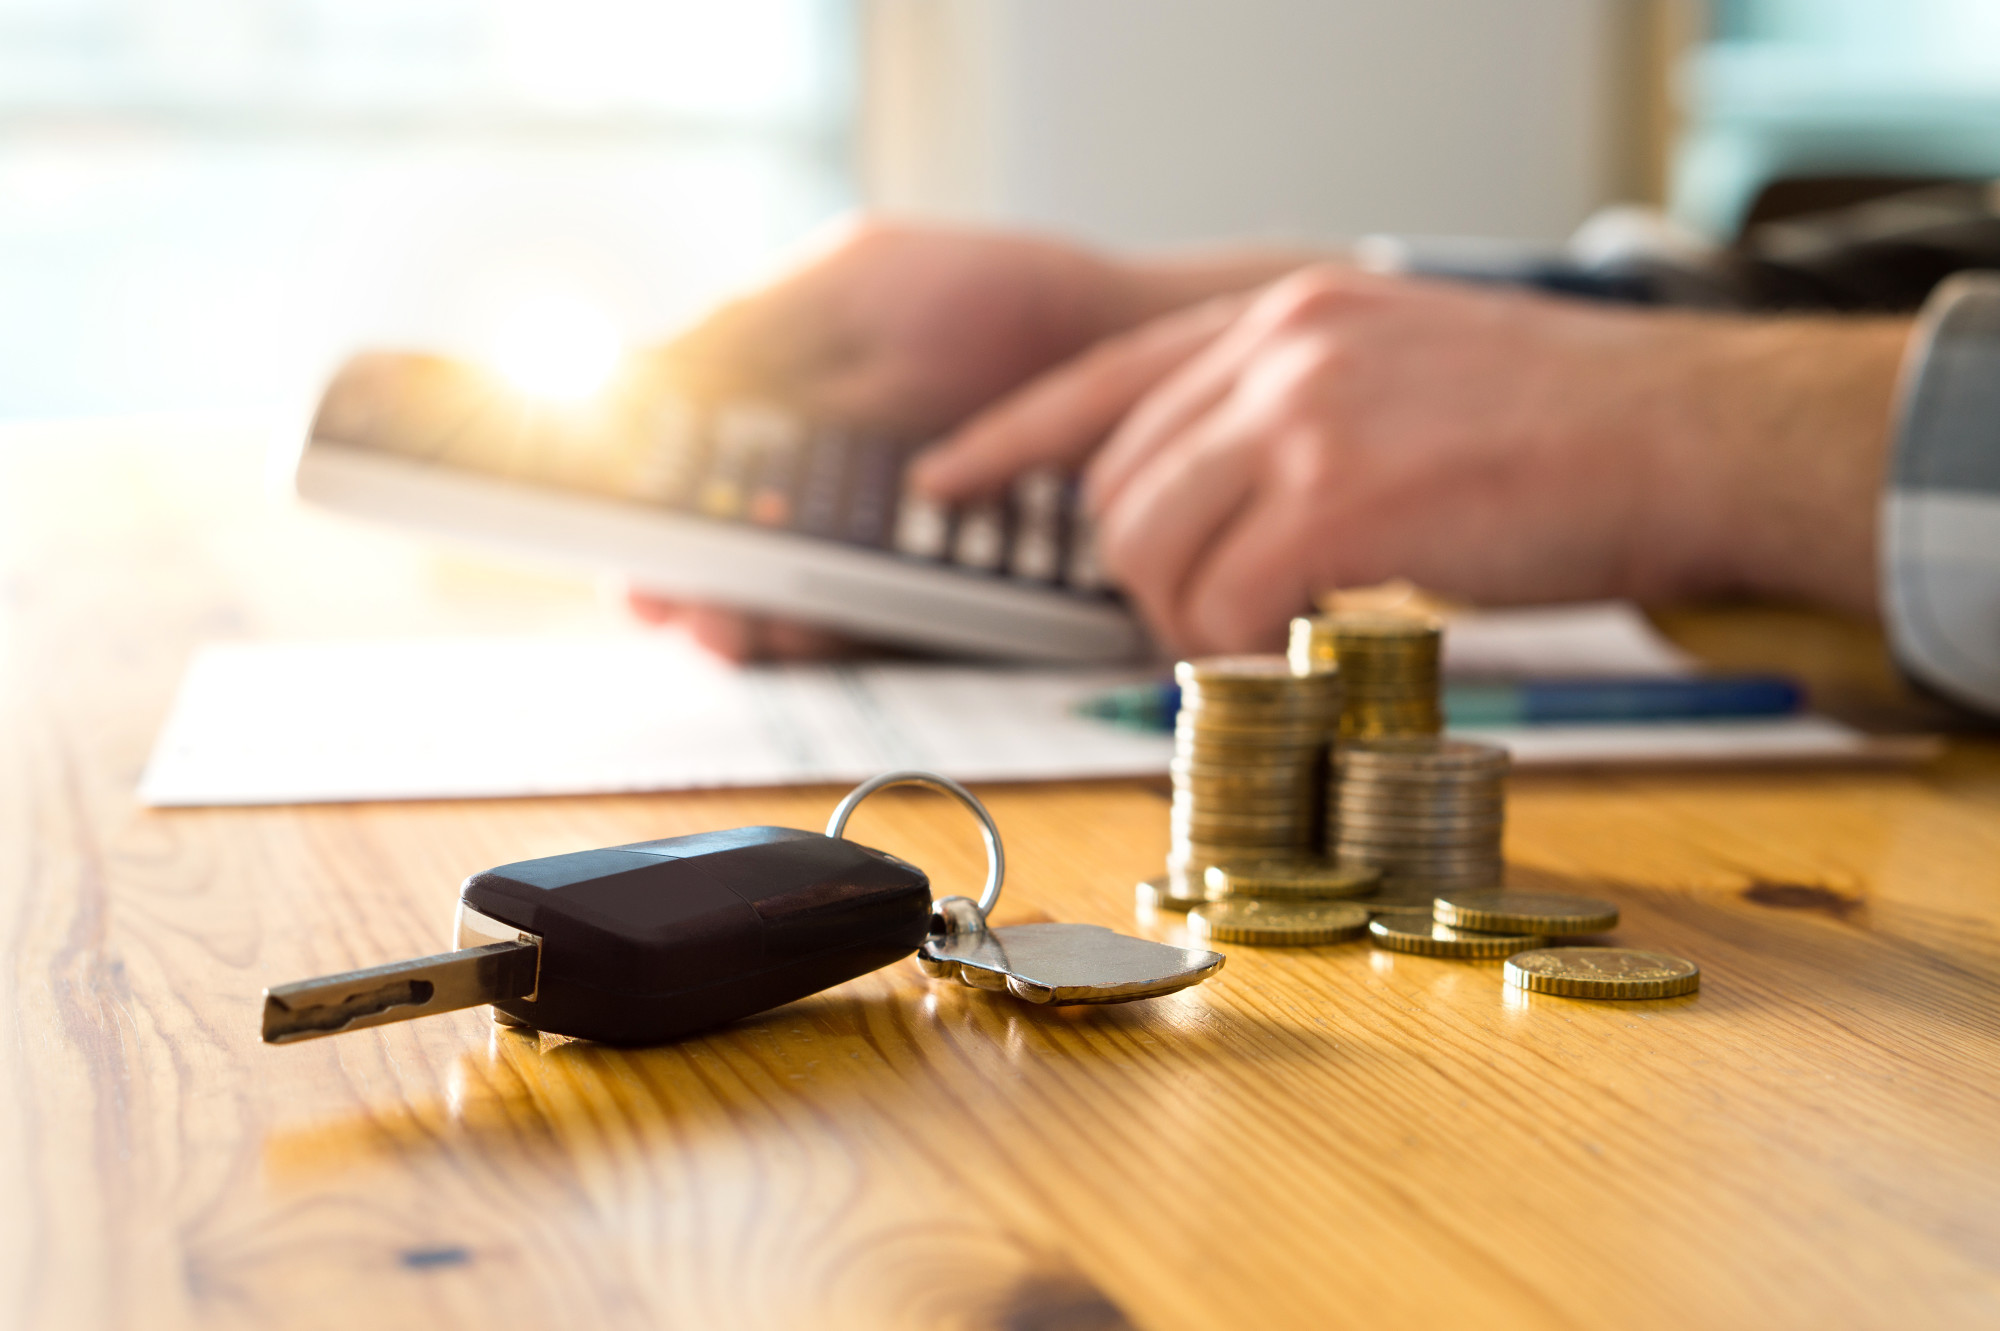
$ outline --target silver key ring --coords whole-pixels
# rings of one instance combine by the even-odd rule
[[[855,808],[869,795],[891,786],[910,785],[923,786],[954,797],[973,813],[979,822],[987,853],[988,874],[976,907],[983,921],[999,900],[1004,877],[1004,855],[997,827],[984,805],[966,788],[951,778],[920,770],[904,770],[882,774],[858,785],[838,805],[827,823],[826,836],[839,839]]]

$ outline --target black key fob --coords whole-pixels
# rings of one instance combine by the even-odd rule
[[[500,1000],[494,1006],[515,1022],[548,1032],[619,1044],[651,1044],[715,1026],[801,998],[909,956],[925,941],[931,912],[930,881],[922,871],[898,858],[847,840],[783,827],[753,826],[572,853],[506,865],[474,874],[462,884],[460,946],[467,944],[466,909],[500,926],[536,936],[541,944],[533,997]]]

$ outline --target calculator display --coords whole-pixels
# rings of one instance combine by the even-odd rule
[[[1046,471],[1027,474],[1002,499],[947,509],[907,490],[903,474],[918,445],[835,425],[812,422],[772,404],[751,401],[699,402],[655,384],[629,383],[584,405],[551,404],[524,396],[474,367],[438,357],[375,353],[351,359],[328,388],[313,427],[314,440],[524,484],[590,494],[725,522],[747,523],[1035,584],[1101,593],[1105,586],[1072,480]]]

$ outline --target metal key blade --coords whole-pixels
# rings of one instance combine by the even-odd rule
[[[266,1043],[294,1042],[531,995],[537,987],[539,944],[526,940],[500,942],[266,989],[261,1036]]]

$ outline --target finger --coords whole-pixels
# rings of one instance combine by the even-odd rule
[[[1227,409],[1217,409],[1162,446],[1122,490],[1113,505],[1099,517],[1099,535],[1107,568],[1140,606],[1149,623],[1172,646],[1191,642],[1180,615],[1183,587],[1214,536],[1248,500],[1255,486],[1254,460],[1249,453],[1250,438]]]
[[[741,664],[757,659],[759,644],[756,626],[751,618],[739,612],[714,606],[696,605],[687,607],[681,621],[688,635],[699,645],[713,654],[733,663]]]
[[[1083,354],[1042,375],[979,414],[915,463],[910,478],[919,491],[942,501],[956,501],[989,495],[1026,470],[1044,466],[1069,467],[1102,441],[1133,404],[1227,327],[1240,302],[1234,298],[1205,303],[1151,322],[1134,331],[1099,342]]]
[[[662,625],[678,622],[685,616],[687,609],[684,603],[660,597],[637,588],[627,588],[626,599],[628,607],[638,619],[649,624]]]
[[[1224,402],[1236,377],[1254,350],[1254,340],[1246,336],[1240,308],[1231,323],[1135,405],[1090,462],[1083,479],[1084,500],[1094,513],[1110,512],[1127,486],[1170,442],[1183,438],[1201,417],[1216,410]]]
[[[1316,322],[1368,292],[1380,290],[1373,280],[1341,268],[1317,266],[1294,272],[1241,299],[1234,321],[1178,372],[1137,405],[1092,462],[1084,480],[1084,497],[1094,510],[1106,509],[1157,449],[1219,403],[1258,354],[1289,327]]]
[[[1264,486],[1221,528],[1188,579],[1175,615],[1193,649],[1208,652],[1239,652],[1277,649],[1282,645],[1289,619],[1310,605],[1312,593],[1305,554],[1324,529],[1302,488],[1281,483]]]
[[[761,624],[762,642],[767,658],[773,660],[800,661],[841,659],[858,654],[859,648],[850,640],[828,630],[787,620],[766,620]]]
[[[725,301],[665,345],[658,354],[662,365],[682,386],[706,396],[748,392],[784,392],[844,361],[839,315],[843,294],[841,252],[856,232],[850,223],[829,228],[789,267],[750,292]]]

